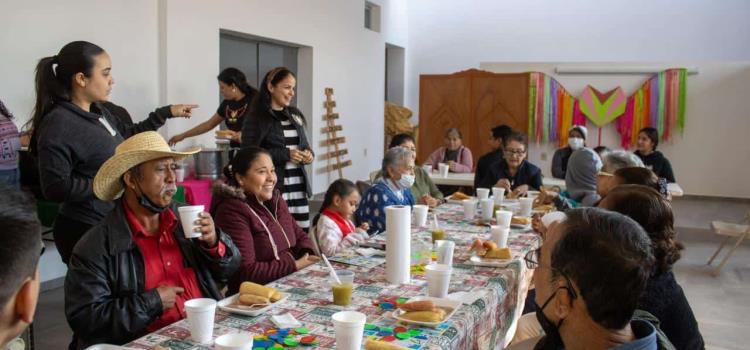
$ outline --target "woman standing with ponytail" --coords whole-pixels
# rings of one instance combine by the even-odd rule
[[[284,67],[277,67],[268,72],[263,79],[258,96],[254,101],[250,118],[245,119],[242,132],[242,147],[257,146],[266,149],[270,154],[278,176],[276,186],[280,191],[298,225],[307,231],[310,225],[308,199],[311,194],[311,188],[304,165],[312,163],[314,157],[305,133],[305,119],[300,110],[290,105],[291,101],[295,94],[296,78],[290,70]]]
[[[191,117],[191,110],[197,105],[178,105],[164,106],[149,114],[147,119],[139,123],[128,125],[114,115],[101,103],[107,101],[113,84],[111,61],[109,55],[97,45],[83,41],[75,41],[64,46],[57,55],[41,59],[36,68],[36,102],[33,114],[30,150],[38,159],[42,192],[47,199],[61,203],[60,211],[53,228],[55,242],[63,261],[67,264],[74,245],[86,231],[101,220],[113,207],[112,203],[99,200],[94,196],[92,184],[95,174],[103,163],[114,154],[115,148],[126,138],[140,132],[159,129],[169,117]]]
[[[169,144],[173,145],[187,138],[203,134],[211,130],[224,121],[229,132],[228,137],[230,141],[230,147],[235,148],[240,148],[242,126],[245,118],[249,113],[252,100],[257,94],[257,90],[250,86],[246,80],[246,76],[237,68],[226,68],[218,75],[219,87],[220,92],[224,99],[212,117],[206,121],[180,134],[176,135],[169,139]]]

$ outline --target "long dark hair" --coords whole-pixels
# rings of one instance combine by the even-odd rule
[[[228,165],[223,168],[223,173],[227,179],[229,185],[234,186],[238,186],[238,184],[235,175],[239,173],[242,177],[251,168],[251,164],[262,154],[268,155],[270,158],[270,153],[266,150],[262,148],[254,146],[239,149]]]
[[[652,141],[653,145],[653,151],[656,151],[659,141],[658,135],[658,131],[656,128],[650,127],[643,127],[639,132],[639,134],[642,133],[646,136]]]
[[[220,73],[217,77],[218,80],[230,86],[234,85],[238,88],[247,96],[252,99],[257,93],[257,90],[248,84],[245,74],[237,68],[230,67],[223,70]]]
[[[294,73],[286,67],[277,67],[270,70],[265,76],[259,87],[259,92],[256,96],[253,103],[252,109],[256,111],[266,111],[271,109],[271,99],[272,101],[271,93],[268,87],[269,82],[272,86],[276,86],[280,82],[289,76],[296,77]],[[304,117],[300,112],[299,117],[303,119],[303,123],[306,123]]]
[[[313,225],[316,225],[318,221],[320,216],[324,210],[332,205],[336,195],[343,199],[348,196],[353,192],[358,190],[356,186],[352,181],[345,179],[339,179],[331,183],[325,195],[324,200],[320,208],[320,210],[313,220]]]
[[[681,255],[680,251],[684,249],[684,245],[676,239],[676,232],[674,228],[674,217],[671,205],[659,192],[652,188],[641,185],[619,185],[610,191],[603,201],[605,209],[615,211],[630,217],[641,225],[651,239],[655,260],[655,273],[659,274],[669,271],[674,263],[680,259]]]
[[[89,77],[95,64],[95,57],[105,52],[102,48],[92,43],[84,41],[75,41],[67,44],[61,49],[57,55],[43,58],[39,61],[36,68],[35,79],[36,100],[31,120],[31,141],[29,147],[32,153],[36,155],[36,136],[43,117],[54,107],[55,102],[71,101],[72,84],[73,76],[79,72]]]

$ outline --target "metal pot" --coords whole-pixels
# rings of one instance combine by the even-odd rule
[[[195,168],[195,176],[199,179],[209,179],[213,180],[217,179],[221,176],[224,165],[228,163],[228,151],[217,149],[204,149],[198,153],[194,154]]]

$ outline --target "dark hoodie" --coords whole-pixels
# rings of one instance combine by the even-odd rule
[[[314,244],[306,233],[297,225],[279,191],[275,190],[271,199],[263,203],[259,202],[256,197],[248,198],[241,189],[224,184],[214,185],[212,214],[216,225],[230,236],[242,255],[240,268],[229,280],[229,295],[237,292],[241,283],[245,281],[250,281],[261,284],[266,284],[296,271],[295,260],[301,258],[305,253],[314,254]]]
[[[667,158],[659,151],[655,151],[648,155],[644,156],[638,150],[634,153],[642,160],[645,165],[655,173],[658,177],[667,179],[668,182],[672,183],[676,182],[674,174],[672,169],[671,164]]]

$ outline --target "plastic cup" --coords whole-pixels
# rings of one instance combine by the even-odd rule
[[[254,336],[250,333],[242,332],[240,333],[235,333],[227,334],[217,337],[214,342],[214,348],[217,350],[252,350]]]
[[[439,163],[438,165],[439,173],[441,177],[447,177],[449,172],[449,165],[445,163]]]
[[[435,242],[437,254],[437,263],[452,266],[453,255],[455,248],[455,242],[446,240],[437,240]]]
[[[494,200],[492,199],[486,198],[488,199],[482,199],[480,200],[481,212],[481,216],[484,221],[488,221],[492,219],[492,216],[494,212]]]
[[[513,216],[513,212],[512,211],[502,210],[498,210],[497,209],[496,214],[497,225],[501,227],[508,228],[510,227],[511,221]]]
[[[175,181],[178,182],[182,182],[184,181],[185,173],[185,169],[183,168],[177,168],[179,169],[175,169]]]
[[[507,247],[507,242],[510,230],[509,228],[497,225],[493,225],[491,228],[491,241],[496,244],[498,248],[503,248]]]
[[[520,207],[519,216],[529,217],[531,215],[534,199],[535,198],[531,198],[525,197],[519,199]]]
[[[462,201],[463,205],[464,213],[464,219],[468,221],[473,220],[476,214],[477,205],[477,201],[473,199],[467,199]]]
[[[336,350],[360,350],[362,346],[364,327],[366,320],[366,315],[356,311],[341,311],[332,315],[332,322],[334,326],[336,345]]]
[[[195,224],[195,220],[199,219],[200,215],[204,210],[204,205],[195,205],[193,206],[187,206],[179,207],[178,211],[180,218],[182,227],[186,238],[195,238],[201,236],[201,232],[195,232],[195,228],[200,226]]]
[[[504,200],[505,188],[499,187],[493,187],[492,190],[494,200],[496,205],[500,205],[502,204]]]
[[[426,276],[428,287],[428,296],[432,297],[443,298],[447,296],[452,272],[452,267],[445,264],[431,264],[425,266]]]
[[[427,223],[428,211],[429,207],[426,205],[414,205],[412,210],[414,217],[415,222],[417,227],[425,227]]]
[[[353,289],[354,272],[349,270],[336,270],[336,273],[341,283],[340,284],[331,278],[331,285],[333,297],[333,304],[335,305],[346,306],[351,304],[351,300]]]
[[[215,300],[207,298],[197,298],[186,301],[184,304],[192,340],[199,343],[206,344],[210,343],[213,333],[214,319],[217,302]]]
[[[426,164],[422,166],[424,171],[428,174],[430,174],[432,172],[432,168],[433,169],[431,164]]]
[[[489,194],[490,190],[486,188],[477,188],[476,190],[477,198],[480,200],[489,198]]]

